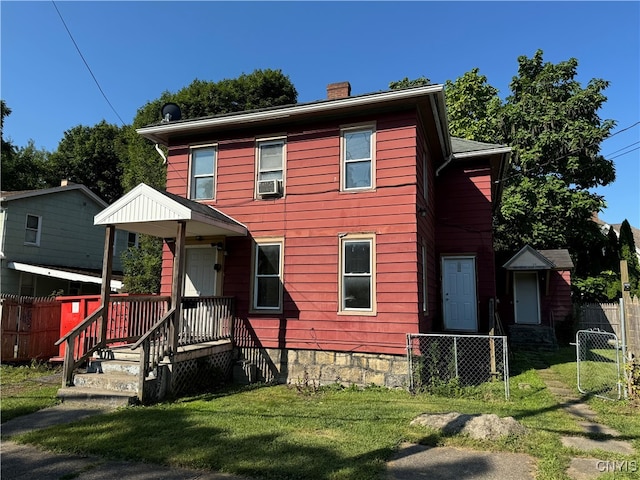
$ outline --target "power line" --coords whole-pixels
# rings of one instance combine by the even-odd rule
[[[602,140],[604,141],[608,140],[608,139],[613,137],[636,126],[639,125],[640,125],[640,121],[638,121],[633,124],[623,129],[618,131],[615,133],[610,135],[604,139]]]
[[[631,144],[625,146],[615,151],[608,153],[610,154],[605,155],[605,157],[609,157],[629,148],[634,145],[636,145],[640,143],[640,141],[638,141]]]
[[[610,157],[610,160],[612,160],[616,158],[620,157],[632,152],[640,149],[640,147],[637,147],[633,149],[626,152],[621,153],[612,157]],[[635,142],[638,143],[640,142]]]
[[[102,95],[107,103],[118,118],[123,126],[125,126],[125,123],[120,116],[109,100],[99,83],[96,77],[92,71],[77,44],[58,8],[54,0],[51,1],[62,22],[67,32],[77,51],[89,72]]]

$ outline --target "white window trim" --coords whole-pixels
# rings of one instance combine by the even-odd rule
[[[252,256],[251,295],[251,302],[250,313],[268,313],[275,314],[283,312],[283,292],[284,278],[283,274],[284,268],[284,237],[278,237],[276,238],[269,238],[255,239],[254,245],[252,251]],[[277,245],[280,247],[279,270],[278,278],[279,278],[279,303],[278,307],[261,307],[257,306],[257,261],[258,257],[257,253],[260,246],[269,246],[272,245]]]
[[[377,316],[376,285],[376,267],[377,263],[376,248],[376,237],[375,233],[360,233],[356,234],[341,234],[339,237],[339,246],[338,301],[338,315],[358,315]],[[348,308],[344,307],[344,278],[345,274],[344,270],[345,256],[345,244],[356,241],[368,241],[370,244],[370,270],[369,274],[370,282],[370,299],[371,307],[367,309],[357,308]]]
[[[286,189],[285,187],[286,175],[287,144],[287,139],[286,135],[279,135],[281,136],[263,137],[256,138],[255,143],[255,172],[254,199],[261,199],[262,197],[258,192],[258,183],[260,180],[260,154],[261,152],[260,145],[282,143],[282,162],[281,166],[282,174],[282,192],[281,196],[284,197]]]
[[[354,192],[375,190],[376,186],[376,123],[362,123],[364,124],[345,125],[340,127],[340,191],[345,192]],[[370,160],[370,172],[371,186],[348,188],[346,186],[346,163],[348,163],[346,159],[346,145],[345,134],[357,131],[371,130]],[[361,158],[356,161],[363,161]]]
[[[216,199],[217,189],[217,184],[218,152],[218,144],[203,144],[201,145],[190,145],[189,158],[189,168],[188,191],[188,198],[195,201],[208,201]],[[214,162],[212,174],[195,176],[192,171],[193,167],[193,152],[196,150],[201,150],[204,149],[214,149]],[[196,178],[205,178],[208,177],[213,177],[213,198],[195,198],[193,187],[194,189],[193,180]]]
[[[30,214],[25,215],[25,238],[24,245],[35,246],[40,246],[42,227],[42,216],[38,215]],[[29,217],[34,217],[38,219],[38,226],[36,230],[36,242],[30,242],[26,240],[26,232],[35,230],[28,227],[28,221]]]

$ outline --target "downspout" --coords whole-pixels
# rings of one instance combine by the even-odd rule
[[[448,156],[448,157],[442,165],[436,169],[435,176],[437,177],[442,170],[454,159],[454,155],[452,154]]]
[[[157,151],[163,159],[163,165],[166,165],[167,161],[167,159],[164,153],[159,146],[159,145],[157,142],[155,145],[156,152]]]

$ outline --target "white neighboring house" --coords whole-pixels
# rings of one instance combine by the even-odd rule
[[[104,243],[104,227],[93,225],[94,216],[109,205],[83,185],[63,181],[59,187],[22,191],[1,191],[0,196],[0,293],[5,294],[33,296],[48,296],[52,294],[75,295],[100,293],[102,281],[101,277]],[[110,284],[112,292],[122,289],[122,265],[119,257],[128,246],[137,243],[137,236],[120,231],[114,246],[114,279]]]
[[[618,240],[620,235],[621,223],[615,224],[609,224],[596,216],[594,216],[593,221],[601,226],[601,231],[606,235],[609,231],[612,227],[615,233]],[[636,254],[640,263],[640,229],[637,228],[631,225],[631,229],[634,241]]]

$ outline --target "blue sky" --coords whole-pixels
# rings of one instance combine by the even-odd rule
[[[54,151],[66,131],[78,125],[92,126],[104,119],[112,124],[131,123],[137,109],[166,91],[175,92],[197,79],[216,82],[258,69],[280,69],[295,85],[300,103],[326,98],[326,84],[349,80],[354,95],[387,89],[390,81],[425,76],[435,84],[455,79],[477,66],[505,98],[520,55],[532,56],[538,48],[544,51],[544,60],[556,63],[574,57],[579,60],[578,79],[585,87],[590,78],[602,78],[611,82],[600,118],[617,120],[616,135],[603,142],[601,152],[615,161],[617,178],[612,185],[597,189],[609,204],[600,217],[612,224],[626,219],[640,228],[640,83],[640,2],[458,2],[171,2],[165,1],[55,2],[59,11],[112,108],[103,96],[69,36],[52,2],[0,1],[1,28],[1,70],[0,93],[13,113],[5,120],[4,137],[23,147],[31,138],[37,147]]]

